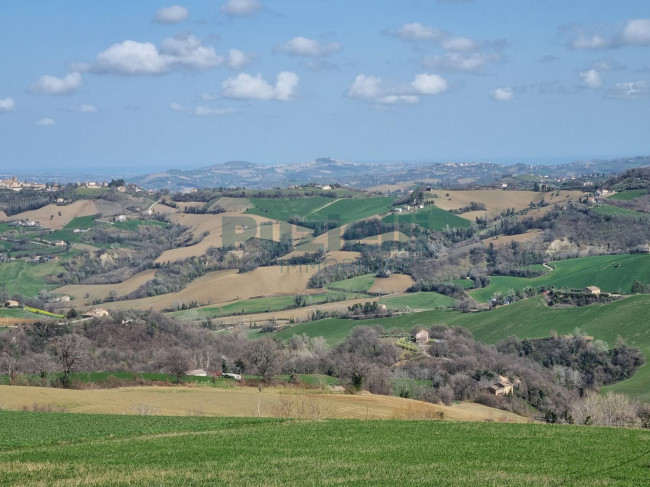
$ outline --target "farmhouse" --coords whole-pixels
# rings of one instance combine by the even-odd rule
[[[6,306],[4,307],[12,308],[19,307],[20,305],[20,303],[18,301],[9,299],[11,300],[9,300],[5,301],[4,305]]]
[[[62,240],[56,240],[58,241],[54,241],[53,243],[55,247],[64,247],[66,246],[66,242]]]
[[[119,222],[125,222],[127,219],[125,215],[121,214],[116,217],[116,221]]]
[[[97,308],[87,311],[82,314],[82,317],[88,318],[92,318],[109,316],[109,312],[105,309],[101,308]]]
[[[585,287],[582,291],[584,294],[593,295],[598,295],[601,293],[601,289],[599,287],[595,286],[587,286],[589,287]]]
[[[488,387],[488,392],[496,396],[504,396],[509,394],[513,392],[514,385],[509,379],[503,376],[498,376],[498,382]]]

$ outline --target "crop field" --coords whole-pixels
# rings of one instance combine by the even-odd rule
[[[14,319],[16,323],[21,323],[25,320],[38,320],[43,318],[43,316],[24,308],[0,308],[0,319],[3,323],[7,323]]]
[[[482,240],[482,243],[486,246],[493,244],[495,248],[499,249],[511,245],[513,241],[519,243],[527,243],[543,237],[543,234],[541,230],[531,230],[525,233],[514,235],[501,235],[494,237],[487,238]]]
[[[331,283],[328,287],[332,289],[341,290],[351,292],[367,292],[372,286],[375,281],[376,277],[372,274],[369,274]]]
[[[155,269],[150,269],[139,273],[120,283],[114,284],[74,285],[68,285],[55,289],[53,292],[60,295],[68,295],[76,299],[68,304],[74,306],[83,306],[91,303],[93,299],[106,299],[113,291],[119,296],[128,294],[134,291],[147,282],[154,278],[156,271]]]
[[[625,254],[617,255],[596,256],[565,260],[551,263],[555,270],[544,275],[533,278],[523,278],[504,276],[492,276],[490,286],[471,292],[472,297],[486,303],[496,291],[504,293],[511,289],[515,290],[527,287],[552,286],[563,288],[582,288],[592,285],[600,287],[603,292],[617,293],[621,292],[626,293],[630,291],[632,285],[635,280],[650,283],[650,255],[644,254]]]
[[[315,211],[337,200],[319,196],[318,197],[300,198],[296,198],[292,199],[288,198],[274,198],[270,199],[264,198],[251,198],[250,203],[254,206],[245,212],[249,214],[253,214],[276,220],[285,221],[296,215],[311,221],[313,219],[308,217]]]
[[[619,192],[612,195],[608,197],[608,199],[624,201],[629,201],[640,197],[649,193],[646,189],[638,189],[636,190],[631,190]]]
[[[341,224],[345,224],[349,223],[386,212],[390,210],[393,199],[389,197],[372,197],[374,198],[352,199],[339,199],[330,205],[319,210],[313,213],[314,219],[318,221],[331,220],[338,220]]]
[[[29,211],[14,215],[9,219],[14,220],[21,220],[28,219],[33,220],[53,229],[60,230],[76,217],[95,215],[99,212],[93,200],[78,200],[68,205],[62,206],[51,204],[36,210]]]
[[[174,312],[171,315],[182,320],[191,320],[193,321],[208,318],[215,318],[236,315],[243,315],[268,312],[273,312],[287,309],[296,308],[296,296],[292,295],[286,296],[276,296],[256,298],[236,301],[219,307],[209,306]],[[302,295],[303,304],[299,307],[330,302],[336,302],[357,299],[364,297],[364,295],[356,293],[334,292],[328,292],[316,294],[306,294]]]
[[[116,228],[129,231],[136,231],[139,226],[160,226],[162,227],[167,226],[167,223],[154,220],[148,220],[130,219],[124,222],[116,222],[112,225]]]
[[[419,292],[415,293],[407,293],[400,295],[381,298],[379,302],[386,305],[388,309],[396,310],[400,310],[408,308],[415,310],[429,310],[439,308],[445,308],[453,306],[455,300],[451,297],[433,292]]]
[[[489,214],[497,214],[507,209],[513,208],[518,211],[528,208],[531,202],[537,204],[543,199],[551,208],[555,204],[564,203],[570,200],[574,200],[585,194],[580,191],[560,191],[558,196],[556,192],[513,191],[509,190],[463,190],[459,191],[437,190],[429,194],[438,196],[433,200],[438,207],[446,210],[463,208],[473,202],[484,203]]]
[[[4,285],[6,291],[10,294],[21,294],[27,296],[36,296],[43,289],[51,289],[53,286],[46,283],[45,276],[57,274],[62,270],[60,262],[35,263],[20,261],[0,263],[0,285]]]
[[[236,486],[270,485],[297,486],[334,485],[419,485],[465,486],[488,485],[518,486],[523,485],[622,486],[647,484],[647,446],[650,436],[648,431],[583,427],[430,421],[356,421],[346,420],[302,421],[252,418],[142,417],[12,412],[2,411],[0,417],[5,426],[0,445],[1,484],[84,485],[213,485]]]
[[[385,294],[403,293],[415,283],[411,276],[400,274],[393,274],[386,278],[376,278],[369,290],[370,293]]]
[[[649,214],[629,209],[610,205],[601,205],[603,206],[598,206],[592,209],[597,213],[604,215],[622,216],[639,218],[640,217],[650,217]]]
[[[390,214],[386,216],[381,220],[386,223],[409,223],[416,224],[428,229],[439,231],[444,230],[447,225],[451,228],[457,227],[460,228],[466,228],[472,226],[470,221],[457,215],[452,214],[434,205],[430,205],[419,211],[411,213]]]

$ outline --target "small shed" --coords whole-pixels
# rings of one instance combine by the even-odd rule
[[[415,335],[415,340],[418,345],[426,345],[429,341],[429,333],[425,330],[420,330],[422,331],[418,331]]]

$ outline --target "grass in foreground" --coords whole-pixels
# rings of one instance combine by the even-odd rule
[[[140,417],[43,413],[0,412],[3,434],[0,438],[0,485],[30,484],[123,485],[341,485],[479,485],[538,485],[615,486],[647,484],[649,431],[562,426],[404,421],[288,421],[261,419]]]

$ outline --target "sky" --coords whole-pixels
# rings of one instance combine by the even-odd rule
[[[0,172],[85,172],[135,174],[170,169],[189,169],[235,160],[267,164],[300,163],[324,156],[359,163],[474,161],[502,163],[567,163],[575,160],[650,155],[650,11],[647,0],[190,0],[181,2],[117,0],[14,1],[0,0]]]

